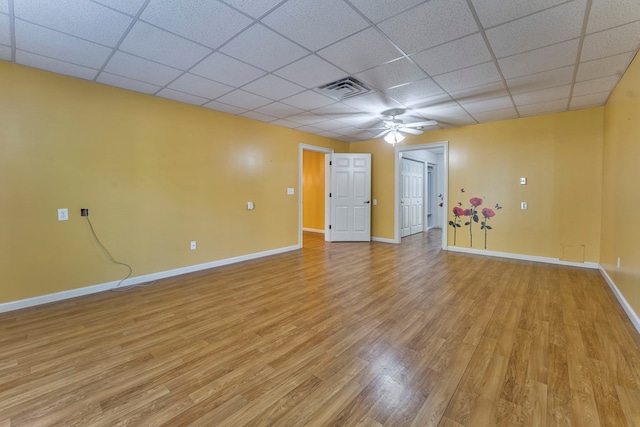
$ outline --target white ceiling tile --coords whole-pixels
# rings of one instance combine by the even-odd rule
[[[274,7],[283,0],[223,0],[228,4],[236,8],[253,17],[253,18],[257,18],[263,15],[267,12],[274,8]]]
[[[490,111],[474,113],[473,116],[478,122],[483,123],[495,121],[506,120],[518,118],[518,114],[516,110],[512,107],[508,108]]]
[[[218,98],[217,101],[234,106],[245,109],[250,110],[255,109],[268,104],[271,103],[271,100],[239,89],[237,89],[223,96]]]
[[[568,99],[561,99],[563,100],[558,100],[535,104],[531,104],[523,106],[519,106],[518,110],[521,116],[530,116],[534,115],[547,114],[555,112],[567,111]]]
[[[272,124],[280,126],[294,129],[302,126],[301,124],[284,119],[279,119],[272,122],[270,123]]]
[[[210,100],[201,97],[170,89],[164,88],[156,94],[161,97],[181,102],[199,106],[204,104]]]
[[[234,88],[193,74],[185,73],[169,85],[168,88],[172,89],[193,95],[210,99],[214,99],[227,93],[231,92]]]
[[[268,123],[277,120],[277,118],[275,117],[259,113],[255,111],[249,111],[247,112],[239,114],[244,117]]]
[[[10,21],[9,16],[7,15],[0,14],[0,43],[7,46],[11,45]]]
[[[326,117],[321,116],[310,113],[303,113],[301,114],[287,117],[287,121],[288,120],[305,125],[309,125],[321,122],[327,121]]]
[[[441,121],[457,119],[458,120],[465,120],[472,119],[466,111],[461,106],[454,103],[447,103],[449,102],[438,105],[434,105],[422,108],[412,109],[421,116],[430,119]]]
[[[241,114],[247,111],[247,109],[237,107],[222,103],[216,101],[212,101],[202,106],[204,107],[213,110],[227,113],[237,115]]]
[[[587,34],[608,29],[614,27],[635,21],[640,20],[640,2],[637,0],[592,0],[592,2],[587,29]]]
[[[334,139],[341,136],[341,135],[334,132],[328,131],[321,131],[317,133],[317,135],[326,137],[330,138],[334,138]]]
[[[0,45],[0,60],[10,61],[12,53],[11,48],[10,48],[6,46]]]
[[[638,21],[608,30],[586,36],[584,41],[582,53],[581,57],[581,61],[588,61],[630,51],[636,51],[639,45],[638,34],[640,34],[640,21]]]
[[[611,75],[622,75],[633,58],[634,52],[628,52],[596,60],[584,62],[580,63],[576,77],[576,81],[590,80],[601,77],[605,77]]]
[[[621,77],[617,75],[605,77],[579,82],[574,85],[573,95],[576,96],[587,95],[602,92],[608,92],[612,91],[618,82]]]
[[[443,93],[438,95],[432,96],[426,98],[413,101],[406,101],[402,103],[406,108],[415,109],[419,109],[424,108],[435,105],[441,105],[444,103],[453,102],[452,98],[446,93]]]
[[[389,7],[389,0],[351,0],[351,3],[363,13],[368,18],[375,23],[377,23],[400,13],[425,1],[423,0],[394,0],[392,7]]]
[[[214,49],[219,47],[252,23],[252,20],[230,7],[222,3],[208,0],[152,0],[141,15],[141,19],[179,35]]]
[[[309,90],[300,93],[282,100],[283,103],[305,110],[310,110],[318,108],[334,103],[335,101],[332,99]]]
[[[135,15],[139,12],[141,7],[145,2],[147,0],[93,0],[96,2],[112,8],[130,15]]]
[[[318,108],[312,110],[313,113],[322,115],[331,116],[341,115],[348,114],[356,114],[361,113],[356,109],[343,103],[339,102]]]
[[[543,89],[570,84],[572,83],[574,70],[574,65],[547,71],[507,80],[510,92],[513,94],[528,92],[539,89]]]
[[[469,102],[465,101],[461,102],[462,107],[469,113],[473,115],[478,113],[503,109],[508,108],[513,106],[513,104],[510,97],[506,96],[502,97]]]
[[[148,94],[155,94],[161,87],[140,81],[104,72],[103,72],[97,78],[97,82],[130,90]]]
[[[266,74],[264,71],[217,52],[215,52],[190,70],[191,73],[232,86],[237,87],[241,86]]]
[[[505,78],[510,79],[540,72],[568,66],[575,64],[578,52],[579,41],[576,39],[531,51],[498,60],[499,64]]]
[[[315,55],[309,55],[275,72],[274,74],[296,83],[308,89],[315,88],[328,83],[335,81],[347,75],[347,73],[332,65]]]
[[[271,71],[284,66],[308,54],[306,50],[260,24],[256,24],[236,37],[223,47],[220,51],[228,55],[253,65],[264,70]]]
[[[54,1],[46,0],[14,0],[14,12],[16,17],[37,24],[71,35],[108,46],[115,47],[132,21],[130,17],[103,6],[84,0],[65,0],[64,5]]]
[[[16,62],[20,64],[53,72],[89,80],[94,79],[98,72],[97,70],[68,63],[18,50],[16,52]]]
[[[402,56],[400,52],[384,37],[375,28],[369,28],[338,42],[318,52],[319,56],[323,57],[335,65],[346,70],[352,74],[377,66],[398,58]]]
[[[16,48],[25,51],[88,67],[98,69],[100,69],[111,53],[111,49],[100,45],[67,35],[16,19],[15,22],[16,44]]]
[[[476,32],[479,30],[472,14],[465,0],[432,0],[385,21],[378,25],[405,53],[410,54],[430,48]]]
[[[432,79],[429,78],[420,80],[400,86],[388,89],[384,92],[395,100],[403,104],[413,104],[422,100],[444,93],[444,92]]]
[[[369,26],[368,22],[342,0],[327,0],[319,1],[297,0],[289,0],[262,19],[263,23],[300,44],[310,50],[315,51],[352,34]]]
[[[336,116],[335,120],[345,123],[345,125],[349,125],[348,127],[340,128],[336,128],[334,131],[337,133],[346,134],[352,131],[352,126],[361,127],[361,128],[379,126],[382,122],[382,118],[378,116],[374,115],[364,114],[356,114],[350,115]]]
[[[486,34],[497,58],[501,58],[576,38],[580,36],[586,7],[586,0],[575,0],[539,13],[516,20],[488,30]]]
[[[448,92],[459,91],[463,89],[484,85],[502,80],[493,61],[485,63],[434,77],[434,80]]]
[[[450,92],[451,97],[459,102],[471,102],[500,97],[504,96],[508,96],[508,92],[505,87],[502,81],[498,81],[490,84],[478,86]]]
[[[195,43],[140,21],[138,21],[133,27],[125,39],[120,46],[120,50],[132,54],[179,69],[186,70],[190,68],[205,57],[211,53],[211,50]]]
[[[422,70],[413,63],[407,59],[403,58],[360,73],[356,75],[357,78],[369,84],[371,87],[383,90],[404,84],[410,82],[426,78],[427,76]]]
[[[609,96],[610,92],[606,92],[596,93],[587,95],[577,96],[573,96],[571,100],[570,109],[587,108],[592,107],[601,106],[605,104]]]
[[[345,123],[338,120],[332,119],[333,120],[328,120],[314,124],[314,126],[322,130],[331,131],[332,131],[346,127]]]
[[[261,78],[250,83],[243,87],[244,90],[275,100],[279,100],[301,92],[306,89],[272,74],[269,74]]]
[[[526,105],[558,100],[561,99],[565,99],[569,97],[571,90],[571,84],[562,86],[525,92],[513,95],[513,99],[518,106]]]
[[[377,93],[375,92],[343,100],[343,103],[360,111],[367,112],[371,112],[376,114],[380,114],[383,111],[393,108],[403,108],[402,104],[398,103],[397,101],[393,100],[383,93]]]
[[[8,0],[0,0],[0,12],[3,13],[8,14],[9,12],[8,4]]]
[[[164,86],[183,73],[179,70],[141,58],[121,52],[116,52],[109,61],[104,70],[110,73],[161,86]]]
[[[487,28],[507,22],[566,2],[568,0],[511,0],[507,1],[501,0],[472,0],[473,5],[478,15],[483,27]]]
[[[474,34],[418,53],[410,56],[424,71],[433,76],[493,60],[483,38],[480,34]]]
[[[304,110],[278,102],[275,102],[256,109],[256,111],[260,113],[277,117],[286,117],[303,113]]]

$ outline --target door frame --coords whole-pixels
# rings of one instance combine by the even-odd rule
[[[326,154],[325,155],[325,219],[324,223],[325,227],[325,241],[330,241],[329,228],[330,216],[330,205],[329,194],[331,181],[329,163],[330,159],[334,152],[333,149],[301,143],[299,143],[299,158],[298,162],[299,166],[298,187],[298,247],[303,248],[303,221],[302,217],[303,213],[303,201],[302,197],[303,177],[303,151],[312,151]]]
[[[440,148],[444,149],[443,160],[443,174],[444,178],[443,187],[443,208],[444,212],[448,212],[448,160],[449,156],[448,147],[448,141],[441,141],[432,143],[403,146],[395,145],[395,149],[394,153],[395,157],[394,163],[395,171],[395,185],[394,189],[395,193],[394,202],[394,243],[401,244],[400,216],[400,199],[401,195],[400,191],[401,169],[400,161],[402,153],[419,150],[426,150]],[[442,229],[442,249],[447,250],[448,243],[447,234],[447,215],[443,214],[440,218]]]

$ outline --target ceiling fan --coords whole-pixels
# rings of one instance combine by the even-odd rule
[[[405,139],[404,133],[416,135],[422,134],[423,132],[422,128],[439,124],[434,120],[423,121],[419,122],[405,123],[400,119],[396,119],[397,116],[404,114],[405,110],[401,109],[393,109],[382,112],[382,115],[391,116],[391,120],[384,120],[384,128],[375,128],[378,129],[385,129],[373,138],[375,139],[384,136],[384,140],[390,144],[394,145]]]

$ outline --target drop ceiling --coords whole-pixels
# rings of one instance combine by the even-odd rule
[[[321,0],[0,0],[0,59],[63,74],[346,141],[370,140],[385,117],[380,113],[393,108],[405,109],[404,121],[437,120],[440,127],[452,127],[603,105],[636,53],[640,43],[640,1],[636,0]],[[340,101],[319,91],[319,87],[350,75],[367,86],[370,92]]]

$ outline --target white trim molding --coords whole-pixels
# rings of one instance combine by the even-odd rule
[[[627,301],[617,287],[614,282],[603,267],[600,264],[599,269],[601,274],[611,289],[620,304],[635,327],[640,334],[640,318]]]
[[[121,287],[136,285],[175,276],[241,262],[301,249],[300,244],[286,247],[219,260],[150,274],[128,278]],[[49,294],[16,301],[12,301],[4,303],[0,303],[0,313],[12,311],[35,306],[105,291],[113,289],[120,283],[120,279],[115,281]]]
[[[448,246],[446,249],[452,252],[456,252],[487,256],[528,261],[561,265],[593,269],[599,269],[599,263],[589,262],[583,262],[585,263],[566,261],[556,258],[528,255],[512,253],[492,251],[468,248],[463,248],[455,246]]]
[[[370,241],[385,243],[397,244],[396,243],[395,239],[384,238],[380,237],[376,237],[372,236]]]

